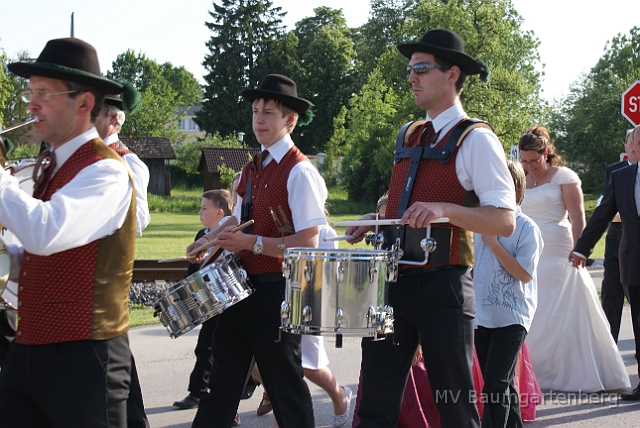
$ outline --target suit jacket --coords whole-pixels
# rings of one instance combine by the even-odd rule
[[[606,188],[606,187],[610,180],[611,176],[612,173],[617,170],[625,167],[630,166],[630,164],[628,160],[625,160],[618,162],[608,165],[607,169],[606,170],[606,175],[605,180],[603,184],[602,194],[603,196]]]
[[[618,212],[620,213],[623,231],[619,249],[619,259],[622,284],[629,286],[640,286],[640,253],[638,233],[640,229],[634,193],[635,184],[638,168],[638,164],[612,171],[610,179],[606,186],[601,203],[596,209],[573,250],[587,256],[591,254],[593,248],[604,232],[610,222]]]

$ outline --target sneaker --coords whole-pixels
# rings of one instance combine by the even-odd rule
[[[345,412],[341,415],[335,415],[333,421],[333,428],[340,428],[344,426],[349,418],[351,402],[352,402],[352,391],[348,386],[343,386],[345,394],[346,400],[346,408]]]

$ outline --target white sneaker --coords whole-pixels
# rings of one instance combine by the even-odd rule
[[[352,390],[346,386],[342,386],[345,392],[346,402],[346,408],[345,412],[341,415],[334,415],[333,424],[333,428],[339,428],[343,427],[346,423],[349,417],[352,398]]]

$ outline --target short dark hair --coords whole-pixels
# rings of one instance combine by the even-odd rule
[[[454,65],[458,67],[460,71],[460,74],[455,84],[456,89],[459,95],[462,92],[466,78],[466,73],[461,67],[446,59],[442,58],[438,56],[434,56],[436,64],[437,64],[443,67],[440,71],[445,71],[451,69]]]
[[[231,200],[231,194],[228,190],[224,189],[216,189],[207,191],[202,194],[202,198],[208,199],[219,208],[223,210],[225,216],[229,216],[232,214],[231,207],[233,206],[233,202]]]
[[[69,91],[77,91],[72,93],[68,94],[70,98],[74,98],[80,93],[86,92],[90,92],[94,95],[95,103],[94,107],[91,111],[91,122],[94,123],[101,111],[105,95],[105,93],[95,88],[68,81],[63,81],[63,82]]]

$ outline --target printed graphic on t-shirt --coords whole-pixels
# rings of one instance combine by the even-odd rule
[[[514,288],[516,286],[516,282],[514,278],[500,266],[495,273],[490,285],[488,296],[484,298],[483,306],[500,306],[510,310],[515,311],[518,306]]]

